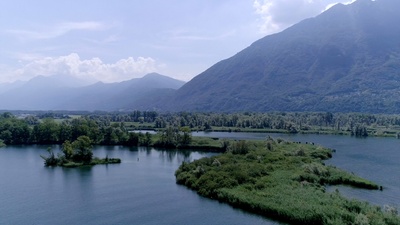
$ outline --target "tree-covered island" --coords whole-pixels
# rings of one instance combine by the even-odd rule
[[[326,185],[350,185],[356,187],[370,189],[381,189],[378,185],[332,166],[325,165],[323,161],[332,156],[331,150],[311,144],[302,144],[286,142],[280,139],[276,140],[269,138],[265,141],[238,141],[228,144],[226,153],[209,158],[203,158],[189,163],[183,162],[175,174],[176,182],[196,191],[201,195],[227,203],[233,206],[271,218],[292,224],[335,224],[339,225],[348,224],[377,224],[396,225],[400,224],[400,220],[396,209],[391,207],[380,208],[361,201],[345,199],[338,191],[326,192]]]
[[[122,162],[117,158],[108,158],[108,157],[101,159],[93,156],[92,146],[90,138],[86,136],[80,136],[74,142],[65,141],[62,147],[62,154],[59,154],[57,158],[51,148],[48,149],[49,156],[41,156],[44,160],[45,166],[51,166],[74,167],[83,166],[87,165],[106,164],[113,164]]]

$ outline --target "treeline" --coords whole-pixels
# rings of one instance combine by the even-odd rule
[[[157,129],[159,125],[166,126],[174,125],[183,126],[187,126],[192,129],[205,130],[209,130],[222,127],[229,128],[233,131],[239,129],[258,129],[281,130],[292,133],[304,132],[320,130],[321,131],[330,131],[336,133],[349,134],[359,136],[367,136],[369,132],[379,129],[400,129],[400,116],[396,115],[381,115],[350,113],[295,113],[281,113],[276,112],[272,113],[235,113],[231,114],[217,113],[189,113],[167,114],[163,115],[156,119],[155,126]]]
[[[132,123],[137,125],[144,124],[149,128],[156,129],[163,129],[169,127],[189,127],[192,131],[201,130],[215,130],[236,131],[250,129],[257,130],[283,131],[291,133],[304,133],[317,131],[324,133],[348,134],[357,136],[380,135],[390,134],[395,135],[400,132],[400,115],[369,114],[355,113],[306,112],[279,112],[257,113],[250,112],[238,113],[204,113],[192,112],[170,113],[161,113],[154,111],[134,111],[130,112],[85,112],[79,116],[100,122],[107,126],[113,123],[124,123],[125,128],[130,124],[134,127]],[[35,119],[51,118],[56,119],[68,117],[68,112],[41,112],[27,117],[26,118],[30,124],[35,124]]]
[[[64,112],[52,112],[26,113],[17,115],[7,112],[0,114],[0,139],[5,144],[62,144],[65,140],[73,141],[80,136],[88,136],[94,144],[115,145],[148,145],[153,144],[150,135],[128,132],[128,130],[137,129],[144,127],[164,132],[169,128],[173,129],[176,137],[159,139],[159,146],[187,146],[187,134],[191,131],[238,131],[261,132],[310,133],[344,134],[363,137],[368,136],[395,136],[400,137],[400,115],[381,115],[353,113],[331,113],[327,112],[303,113],[281,113],[277,112],[265,113],[197,113],[184,112],[180,113],[160,113],[153,111],[134,111],[132,112],[86,112],[82,115],[68,114]],[[165,143],[164,139],[170,141],[172,143]]]
[[[93,144],[114,145],[151,145],[151,136],[148,134],[136,133],[128,132],[123,125],[123,123],[112,123],[102,120],[96,120],[85,117],[82,117],[57,121],[51,118],[46,118],[39,120],[32,116],[28,116],[23,119],[17,118],[10,113],[6,113],[0,114],[0,140],[5,144],[61,144],[67,141],[75,141],[78,137],[83,136],[89,137]]]
[[[107,113],[105,112],[96,112],[86,115],[88,118],[97,120],[99,119],[111,122],[130,122],[149,123],[154,123],[159,116],[159,113],[155,111],[133,111],[128,113],[124,112]]]
[[[88,137],[92,144],[111,145],[146,146],[153,146],[169,148],[182,148],[190,145],[192,141],[191,130],[187,127],[169,127],[159,131],[155,138],[148,132],[143,133],[129,132],[126,128],[124,122],[113,122],[108,115],[102,116],[94,115],[89,115],[75,118],[56,120],[52,118],[48,118],[38,119],[35,115],[30,115],[23,118],[19,118],[7,112],[0,115],[0,144],[62,144],[67,141],[72,142],[83,136]],[[135,114],[136,117],[142,114]]]

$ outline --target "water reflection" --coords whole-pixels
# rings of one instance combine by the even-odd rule
[[[151,155],[151,153],[153,148],[149,147],[142,147],[141,150],[144,151],[145,151],[147,156]]]
[[[87,200],[92,198],[93,190],[93,166],[84,166],[77,168],[61,168],[61,170],[63,181],[63,187],[65,192],[70,194],[79,195],[79,199],[75,199],[83,202]],[[69,193],[72,191],[77,193]]]
[[[58,175],[56,171],[60,169],[56,167],[45,167],[44,165],[41,172],[46,174],[47,175],[47,179],[52,183],[54,183],[55,182]]]
[[[159,154],[159,158],[163,160],[161,161],[165,161],[172,162],[176,160],[178,164],[181,164],[183,162],[190,162],[192,161],[192,157],[191,156],[192,152],[183,150],[172,150],[160,149],[158,150],[157,150]]]

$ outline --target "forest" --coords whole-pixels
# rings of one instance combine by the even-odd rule
[[[76,116],[72,117],[68,116],[60,116],[56,114],[49,114],[45,117],[38,115],[31,115],[20,118],[8,112],[0,114],[0,141],[1,145],[32,144],[62,144],[75,141],[80,137],[86,137],[90,140],[91,144],[100,145],[153,146],[168,148],[183,148],[190,145],[192,142],[191,130],[186,127],[170,127],[160,130],[156,135],[152,135],[148,132],[131,132],[126,129],[124,122],[113,122],[116,120],[111,120],[106,116]]]
[[[400,137],[400,116],[396,115],[316,112],[298,113],[275,112],[267,113],[252,113],[248,112],[227,114],[223,113],[192,113],[188,112],[174,113],[160,113],[153,111],[113,112],[65,112],[3,112],[0,116],[0,144],[61,144],[68,140],[72,142],[80,136],[87,136],[92,140],[93,144],[112,145],[148,146],[152,145],[164,147],[188,146],[192,140],[190,133],[194,131],[257,132],[306,133],[349,135],[360,137],[375,136],[383,136]],[[129,132],[133,130],[154,130],[158,132],[157,140],[145,131],[141,133]]]

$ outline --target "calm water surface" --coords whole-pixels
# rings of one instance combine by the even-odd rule
[[[97,147],[94,151],[95,155],[101,157],[120,157],[123,161],[118,165],[100,165],[84,168],[47,168],[43,166],[43,160],[38,156],[47,154],[45,146],[10,146],[0,149],[0,224],[128,224],[278,224],[259,216],[250,214],[221,203],[201,197],[183,186],[175,184],[174,172],[183,161],[188,161],[212,155],[208,153],[168,151],[140,148],[110,147]]]
[[[120,157],[123,161],[118,165],[101,165],[83,168],[45,168],[39,154],[47,154],[45,146],[9,146],[0,149],[0,224],[277,224],[277,223],[255,215],[250,214],[221,203],[201,197],[184,187],[175,184],[174,172],[183,161],[188,161],[212,155],[208,153],[176,151],[166,151],[142,148],[112,147],[97,146],[93,153],[100,157]],[[389,138],[373,138],[361,139],[344,136],[268,134],[233,133],[206,133],[200,132],[192,135],[197,136],[208,136],[238,139],[263,139],[268,135],[294,141],[314,142],[337,150],[333,158],[327,162],[376,182],[385,187],[384,191],[369,191],[344,187],[339,187],[340,192],[349,197],[362,199],[378,205],[389,204],[400,207],[400,140]],[[52,148],[58,150],[57,145]]]

